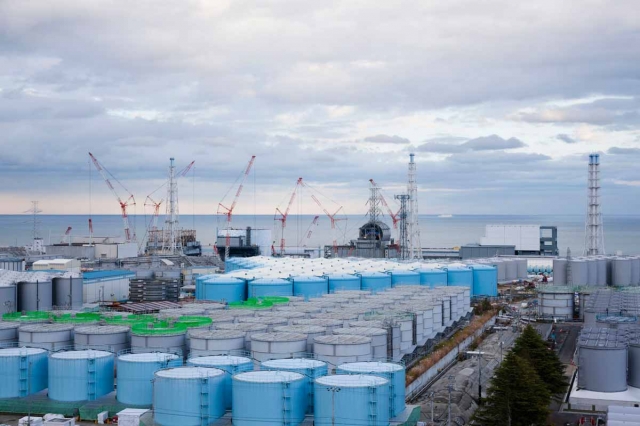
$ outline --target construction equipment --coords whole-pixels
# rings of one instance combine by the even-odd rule
[[[315,195],[316,194],[311,194],[312,199],[321,209],[330,220],[331,225],[332,235],[333,256],[337,256],[337,246],[336,223],[342,220],[346,220],[346,218],[336,218],[337,214],[344,208],[341,206],[339,206],[336,211],[332,214],[326,209]],[[303,186],[312,190],[313,189],[309,185],[305,183],[301,183]]]
[[[68,245],[70,246],[71,244],[71,236],[70,236],[72,228],[70,225],[65,232],[64,235],[66,237]]]
[[[217,214],[226,216],[226,232],[225,255],[225,260],[229,257],[230,238],[230,234],[232,219],[233,212],[237,203],[239,197],[242,191],[244,183],[251,170],[256,157],[254,154],[251,158],[244,172],[240,177],[241,181],[237,189],[231,205],[227,207],[220,202],[218,206]],[[227,192],[227,195],[233,186],[233,185]]]
[[[286,223],[290,209],[296,197],[297,192],[299,188],[302,184],[302,176],[297,181],[288,203],[286,209],[284,213],[277,207],[274,218],[274,221],[277,220],[281,222],[281,229],[280,252],[280,256],[284,255],[285,247],[285,236],[284,234],[286,226]],[[279,215],[281,217],[276,217]]]
[[[398,229],[398,224],[400,220],[399,216],[400,212],[400,210],[394,214],[383,195],[380,191],[378,195],[381,203],[385,208],[386,209],[388,214],[392,221],[394,229]],[[371,183],[372,187],[379,187],[373,179],[369,179],[370,184]]]
[[[320,216],[316,215],[307,229],[304,236],[303,237],[298,244],[298,245],[303,247],[307,247],[307,243],[310,239],[313,232],[312,228],[318,224],[319,217]]]
[[[135,198],[128,189],[99,162],[93,154],[89,152],[89,155],[94,165],[101,175],[108,187],[116,198],[120,206],[124,229],[125,239],[126,243],[136,242],[136,236],[135,229],[131,230],[129,218],[127,210],[130,206],[135,206]],[[124,202],[120,197],[111,181],[112,179],[128,194],[128,198]]]

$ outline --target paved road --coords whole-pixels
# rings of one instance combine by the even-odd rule
[[[556,329],[557,341],[559,349],[558,355],[561,362],[569,367],[576,349],[577,341],[582,325],[568,324],[564,324],[557,324]],[[562,407],[562,402],[553,401],[550,407],[552,412],[549,418],[550,423],[555,426],[563,426],[568,423],[572,425],[576,425],[582,415],[574,413],[570,413],[559,411]],[[569,368],[569,375],[567,378],[568,382],[571,378],[570,376],[574,369]]]

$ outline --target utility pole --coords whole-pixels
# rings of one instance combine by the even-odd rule
[[[418,196],[416,172],[416,165],[414,161],[415,154],[411,152],[408,168],[408,187],[407,191],[409,196],[409,212],[408,229],[409,251],[409,257],[412,259],[422,259],[421,237],[418,216]]]
[[[435,392],[432,391],[428,396],[431,402],[431,426],[433,426],[435,425],[434,418],[434,404]]]
[[[476,355],[478,358],[478,406],[482,405],[482,380],[481,371],[482,373],[481,363],[482,357],[485,353],[486,352],[476,351],[467,351],[466,353],[469,355]],[[502,344],[500,346],[502,349]]]
[[[447,426],[451,426],[451,394],[454,389],[453,390],[453,385],[455,378],[453,375],[449,375],[448,378],[449,383],[448,386],[448,417]]]

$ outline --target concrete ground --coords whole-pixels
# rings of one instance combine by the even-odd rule
[[[26,415],[8,414],[0,414],[0,426],[4,425],[13,426],[18,426],[19,419],[26,417]],[[77,422],[76,420],[76,425],[84,426],[93,425],[96,423],[94,422]]]
[[[449,383],[453,383],[453,389],[451,393],[451,410],[452,424],[466,425],[477,408],[478,392],[478,381],[479,373],[477,356],[472,356],[467,359],[457,363],[431,386],[415,403],[422,405],[422,421],[431,426],[431,393],[434,392],[434,399],[433,408],[435,424],[446,424],[448,413]],[[490,334],[476,350],[484,353],[481,360],[482,392],[484,397],[494,370],[501,361],[501,353],[500,342],[502,342],[502,354],[506,353],[518,335],[509,329]],[[451,375],[453,381],[448,380]]]

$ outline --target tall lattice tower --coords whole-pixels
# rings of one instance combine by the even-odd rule
[[[167,191],[167,197],[163,244],[162,252],[165,254],[175,255],[180,253],[182,246],[180,237],[179,224],[178,192],[177,181],[175,174],[174,158],[170,158],[169,177]]]
[[[588,179],[588,202],[585,229],[585,243],[584,254],[589,256],[605,254],[603,227],[600,199],[600,185],[599,154],[589,154]]]
[[[401,259],[405,259],[409,258],[408,251],[407,219],[407,203],[410,198],[408,194],[398,194],[400,195],[395,195],[395,199],[399,200],[401,205],[399,215],[399,244],[400,248],[399,257]]]
[[[368,201],[369,207],[369,220],[372,222],[377,222],[382,214],[381,205],[380,188],[373,182],[371,182],[370,193],[370,197]]]
[[[420,230],[418,216],[418,199],[417,192],[416,169],[416,165],[414,161],[415,154],[411,153],[408,171],[408,184],[409,206],[408,218],[407,222],[408,234],[409,258],[414,259],[422,259],[422,250],[420,238]]]

